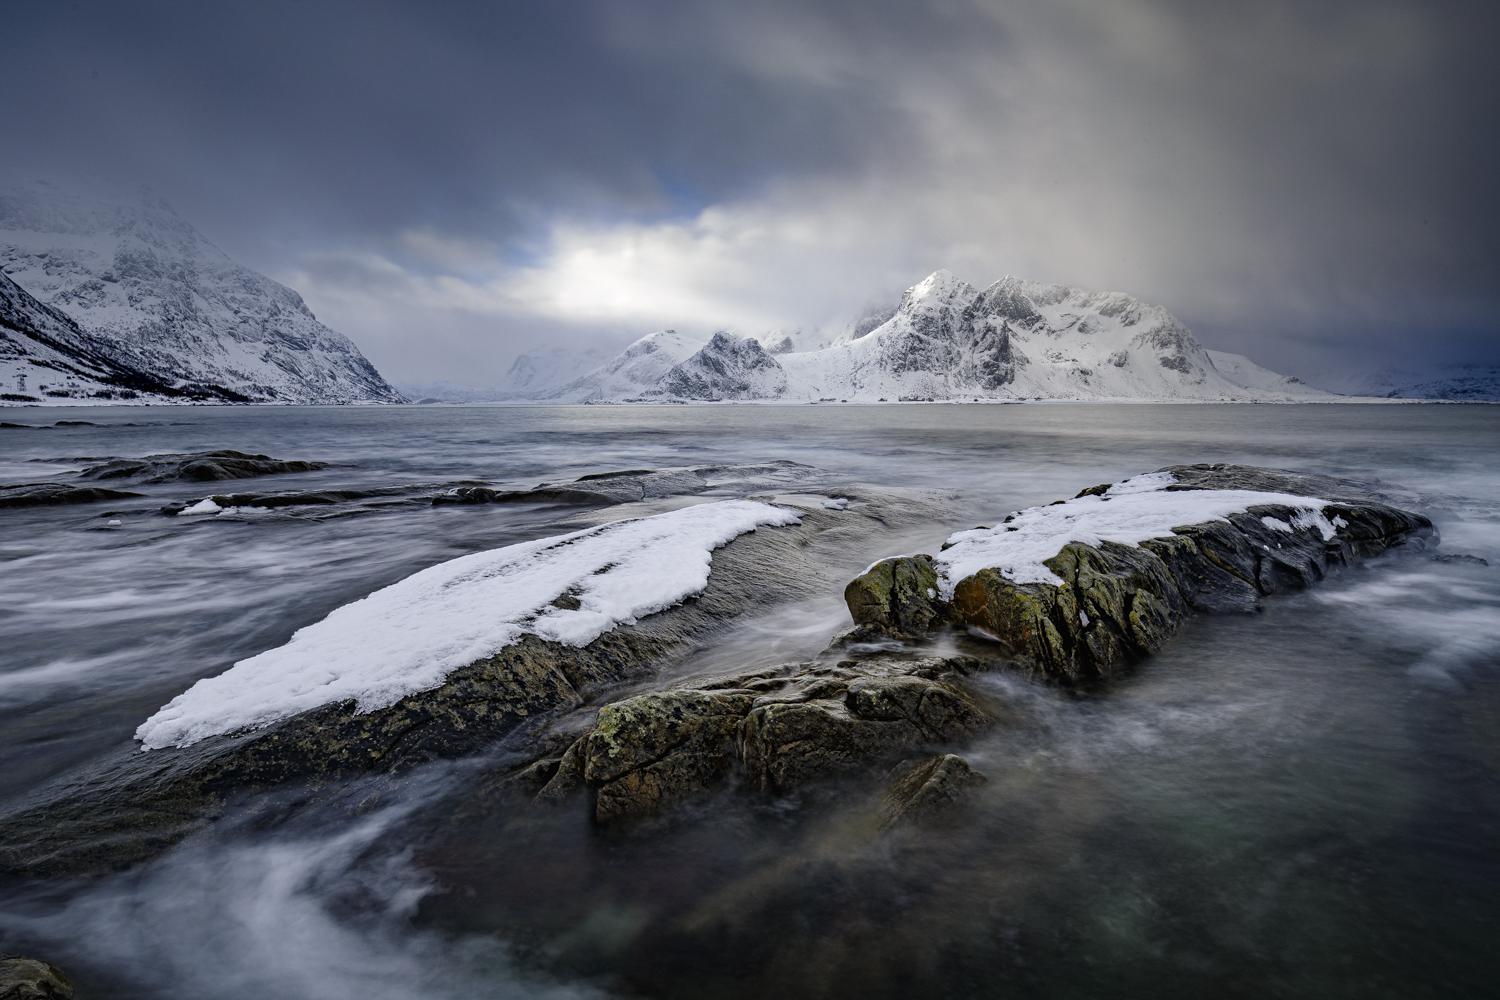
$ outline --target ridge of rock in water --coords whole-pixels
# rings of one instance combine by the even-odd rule
[[[132,479],[142,483],[164,483],[176,481],[223,481],[320,470],[328,467],[326,462],[275,459],[263,454],[252,454],[229,449],[213,451],[148,455],[138,459],[114,458],[85,468],[78,474],[81,480]]]
[[[750,610],[811,594],[827,584],[817,578],[818,560],[832,547],[849,545],[880,520],[855,510],[832,510],[813,504],[799,509],[801,524],[741,536],[717,551],[708,585],[696,598],[604,634],[581,649],[529,636],[491,656],[454,671],[440,687],[406,696],[390,707],[359,714],[350,701],[308,711],[260,730],[210,738],[189,747],[126,752],[58,782],[0,821],[0,870],[34,875],[116,869],[155,855],[215,816],[233,795],[290,784],[335,781],[362,774],[396,772],[434,760],[458,758],[481,751],[524,724],[557,711],[581,705],[590,691],[656,670]],[[893,524],[933,516],[928,504],[887,496],[879,504],[879,518]]]
[[[1334,568],[1409,542],[1420,545],[1437,538],[1429,518],[1386,504],[1374,489],[1348,480],[1234,465],[1193,465],[1159,470],[1175,479],[1164,491],[1244,491],[1318,498],[1326,524],[1303,516],[1308,512],[1283,504],[1254,505],[1224,518],[1173,526],[1168,533],[1136,543],[1068,541],[1044,564],[1060,582],[1015,581],[1001,566],[987,567],[951,582],[951,598],[943,598],[940,567],[931,556],[917,555],[882,561],[847,585],[845,599],[855,623],[874,633],[902,637],[919,636],[946,624],[973,629],[1045,675],[1068,681],[1108,678],[1160,648],[1191,612],[1253,611],[1264,595],[1311,586]],[[1107,483],[1084,490],[1076,497],[1106,497],[1111,487]]]
[[[1421,545],[1436,535],[1426,517],[1386,505],[1369,486],[1326,477],[1220,465],[1174,467],[1172,489],[1249,491],[1328,499],[1326,510],[1339,519],[1336,536],[1326,539],[1303,507],[1255,506],[1226,520],[1176,527],[1172,536],[1135,545],[1069,543],[1047,563],[1061,582],[1016,584],[990,568],[957,582],[952,602],[942,598],[939,565],[927,554],[880,561],[848,586],[845,597],[857,627],[818,661],[780,665],[604,703],[585,732],[560,750],[500,779],[500,786],[549,802],[582,792],[595,822],[610,825],[651,817],[735,783],[754,792],[781,796],[812,783],[951,746],[1005,715],[1005,706],[990,704],[966,679],[1015,659],[1065,681],[1107,677],[1159,647],[1191,611],[1249,610],[1263,595],[1312,585],[1334,567],[1412,540]],[[887,825],[932,814],[982,778],[960,756],[949,755],[899,766],[881,808]],[[854,640],[879,636],[913,640],[950,625],[970,626],[994,641],[994,656],[923,655],[917,650],[841,656],[858,648]],[[1080,497],[1106,494],[1106,484],[1081,491]]]

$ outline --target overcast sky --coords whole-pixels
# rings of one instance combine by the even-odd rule
[[[5,165],[65,183],[106,173],[113,183],[148,183],[234,257],[299,289],[323,321],[352,336],[390,379],[495,382],[521,349],[618,341],[662,327],[756,331],[834,323],[944,267],[981,286],[1005,274],[1133,293],[1174,310],[1205,342],[1293,372],[1385,360],[1500,359],[1499,61],[1495,2],[1052,0],[1033,2],[570,2],[382,3],[52,2],[11,5],[3,28]]]

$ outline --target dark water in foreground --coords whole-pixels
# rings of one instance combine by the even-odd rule
[[[1249,617],[1199,618],[1132,678],[1100,695],[1076,699],[1012,675],[983,682],[1008,719],[965,751],[991,779],[967,820],[951,831],[872,836],[855,786],[797,801],[752,805],[727,796],[645,836],[601,836],[571,812],[501,815],[465,808],[473,762],[411,774],[372,811],[317,810],[267,829],[254,807],[143,869],[91,883],[0,887],[0,949],[43,956],[73,973],[88,997],[845,996],[1488,996],[1500,981],[1500,461],[1500,407],[1029,406],[11,410],[6,420],[92,420],[100,426],[0,431],[0,483],[67,473],[87,458],[226,447],[337,463],[326,471],[264,482],[265,488],[379,486],[473,479],[518,486],[600,470],[791,459],[817,467],[806,486],[842,482],[935,491],[956,511],[955,522],[871,539],[872,550],[828,572],[841,580],[882,554],[937,545],[950,530],[1172,462],[1236,461],[1326,472],[1401,486],[1440,526],[1444,551],[1485,556],[1492,566],[1386,557]],[[115,527],[93,506],[0,512],[0,810],[54,777],[128,745],[135,725],[196,679],[277,643],[339,605],[444,558],[558,531],[555,510],[397,505],[346,518],[163,519],[154,508],[210,490],[176,483],[142,488],[151,499],[120,504]],[[736,632],[723,661],[777,660],[813,653],[846,622],[836,591],[825,600],[780,609]]]

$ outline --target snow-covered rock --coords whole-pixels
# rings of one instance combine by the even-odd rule
[[[198,682],[143,723],[135,735],[147,748],[190,745],[212,735],[259,727],[316,708],[352,699],[361,713],[388,707],[406,695],[439,687],[451,671],[493,654],[529,635],[580,648],[617,626],[665,609],[705,590],[714,550],[757,528],[798,524],[797,513],[757,501],[726,499],[463,556],[429,568],[333,611],[325,619],[296,631],[289,643],[240,661],[224,673]],[[182,514],[215,514],[220,506],[207,499]]]
[[[320,324],[296,292],[233,261],[162,201],[148,196],[121,202],[67,195],[45,184],[33,184],[0,192],[0,269],[37,300],[65,314],[118,365],[194,392],[243,401],[318,402],[398,402],[402,399],[346,337]]]

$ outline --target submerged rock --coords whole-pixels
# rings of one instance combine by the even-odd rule
[[[707,466],[650,470],[634,469],[587,474],[571,481],[542,483],[530,489],[511,490],[482,486],[463,486],[438,495],[431,500],[435,504],[527,503],[601,506],[674,496],[702,494],[712,489],[730,487],[737,490],[766,488],[779,482],[794,483],[799,475],[812,471],[809,467],[796,462],[781,461],[752,465]]]
[[[72,1000],[75,994],[72,984],[60,970],[46,962],[28,958],[11,956],[0,958],[0,1000]]]
[[[905,823],[925,824],[940,820],[953,812],[955,806],[988,780],[962,757],[951,753],[944,753],[903,763],[893,770],[890,782],[881,800],[882,825],[889,827]]]
[[[1317,518],[1283,503],[1254,504],[1220,519],[1178,525],[1137,543],[1069,541],[1042,563],[1052,580],[1016,579],[1006,566],[985,567],[951,581],[951,600],[935,600],[918,579],[925,571],[915,557],[886,560],[850,584],[845,597],[855,623],[899,638],[946,623],[967,627],[999,644],[1013,656],[1052,677],[1072,682],[1109,677],[1159,649],[1191,612],[1253,611],[1265,595],[1313,585],[1332,568],[1410,542],[1420,545],[1436,536],[1428,518],[1386,504],[1372,487],[1328,477],[1228,465],[1196,465],[1162,469],[1172,480],[1161,492],[1231,490],[1329,500]],[[1097,498],[1100,510],[1112,500],[1110,483],[1084,490],[1077,496]],[[991,534],[1013,530],[1003,522]]]
[[[904,756],[917,747],[955,742],[989,724],[991,714],[962,683],[962,675],[979,664],[963,658],[877,656],[865,659],[791,664],[719,678],[709,685],[644,693],[602,706],[591,728],[549,767],[553,775],[537,795],[549,801],[576,790],[590,795],[593,818],[603,824],[652,816],[734,782],[761,793],[778,795]]]
[[[410,491],[404,488],[388,487],[389,488],[333,489],[306,491],[285,491],[270,493],[241,493],[215,494],[191,500],[174,501],[161,507],[162,515],[175,516],[206,500],[222,510],[237,508],[277,509],[306,506],[331,506],[355,501],[406,496]]]
[[[0,508],[60,505],[141,497],[139,493],[99,487],[86,487],[63,483],[45,482],[0,485]]]
[[[328,467],[326,462],[274,459],[264,454],[253,454],[232,450],[218,450],[204,452],[149,455],[139,459],[113,459],[87,467],[79,473],[80,478],[87,480],[130,479],[145,483],[162,483],[178,481],[218,481],[321,470]]]

